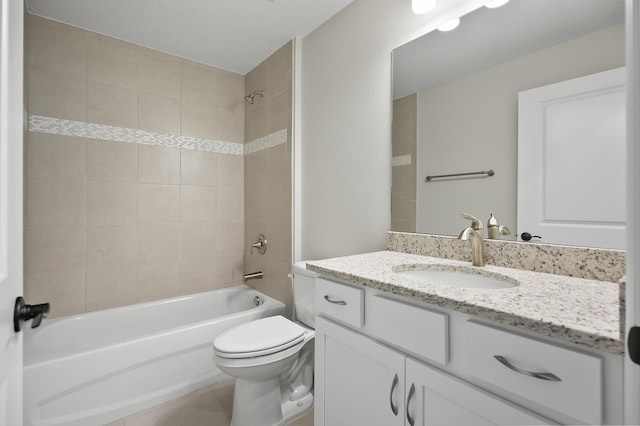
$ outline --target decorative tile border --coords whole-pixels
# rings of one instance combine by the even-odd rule
[[[287,129],[281,130],[246,144],[213,140],[172,134],[167,134],[114,126],[48,117],[30,115],[28,119],[28,130],[32,132],[89,138],[128,143],[134,143],[171,148],[239,155],[251,154],[287,142]]]
[[[392,167],[399,166],[411,165],[412,162],[412,158],[411,154],[406,154],[408,155],[398,156],[392,157]]]
[[[279,145],[287,143],[287,129],[283,129],[273,133],[245,144],[245,155],[251,154],[260,151]]]

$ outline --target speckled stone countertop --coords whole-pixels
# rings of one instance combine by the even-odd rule
[[[569,342],[616,354],[623,354],[624,346],[620,328],[619,284],[490,265],[479,268],[472,268],[469,262],[389,251],[371,253],[307,262],[307,269],[332,277],[391,293],[408,297],[433,305],[505,324]],[[487,276],[501,275],[505,280],[515,280],[520,283],[516,287],[500,289],[480,289],[447,287],[407,278],[395,273],[393,268],[404,270],[429,268],[429,265],[441,265],[446,269],[460,269]]]

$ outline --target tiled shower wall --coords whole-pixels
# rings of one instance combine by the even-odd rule
[[[245,271],[251,272],[260,270],[264,272],[264,279],[248,282],[249,285],[288,304],[291,300],[291,280],[289,276],[292,256],[291,213],[292,206],[291,177],[292,73],[293,43],[289,42],[246,75],[245,85],[248,94],[256,90],[265,90],[265,98],[256,96],[254,104],[245,106],[246,115],[245,132],[247,141],[263,141],[263,149],[254,153],[253,142],[248,142],[245,160]],[[249,246],[255,242],[259,233],[264,234],[268,242],[266,254],[262,255],[250,251]]]
[[[25,294],[30,303],[51,302],[54,317],[223,287],[242,281],[244,246],[244,78],[245,77],[28,14],[25,21],[29,124],[25,155]]]
[[[417,93],[393,101],[392,150],[392,195],[391,230],[402,232],[416,232],[416,208],[417,164]]]

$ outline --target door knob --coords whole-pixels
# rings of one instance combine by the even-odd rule
[[[531,235],[531,234],[527,232],[523,232],[520,236],[523,241],[529,241],[533,238],[537,238],[541,239],[543,237],[539,236]]]
[[[30,328],[37,328],[50,309],[50,304],[46,303],[34,305],[29,305],[24,303],[24,299],[22,297],[18,297],[15,302],[14,309],[14,331],[19,332],[22,330],[24,321],[33,320]]]

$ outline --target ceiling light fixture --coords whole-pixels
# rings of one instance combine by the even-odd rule
[[[450,31],[458,27],[460,23],[460,18],[454,18],[444,23],[438,27],[436,28],[440,31],[447,32],[445,31]]]
[[[418,14],[424,14],[429,12],[433,10],[436,6],[436,0],[412,0],[412,7],[413,13]]]
[[[485,4],[485,7],[490,8],[497,8],[502,6],[508,3],[511,0],[491,0]]]

